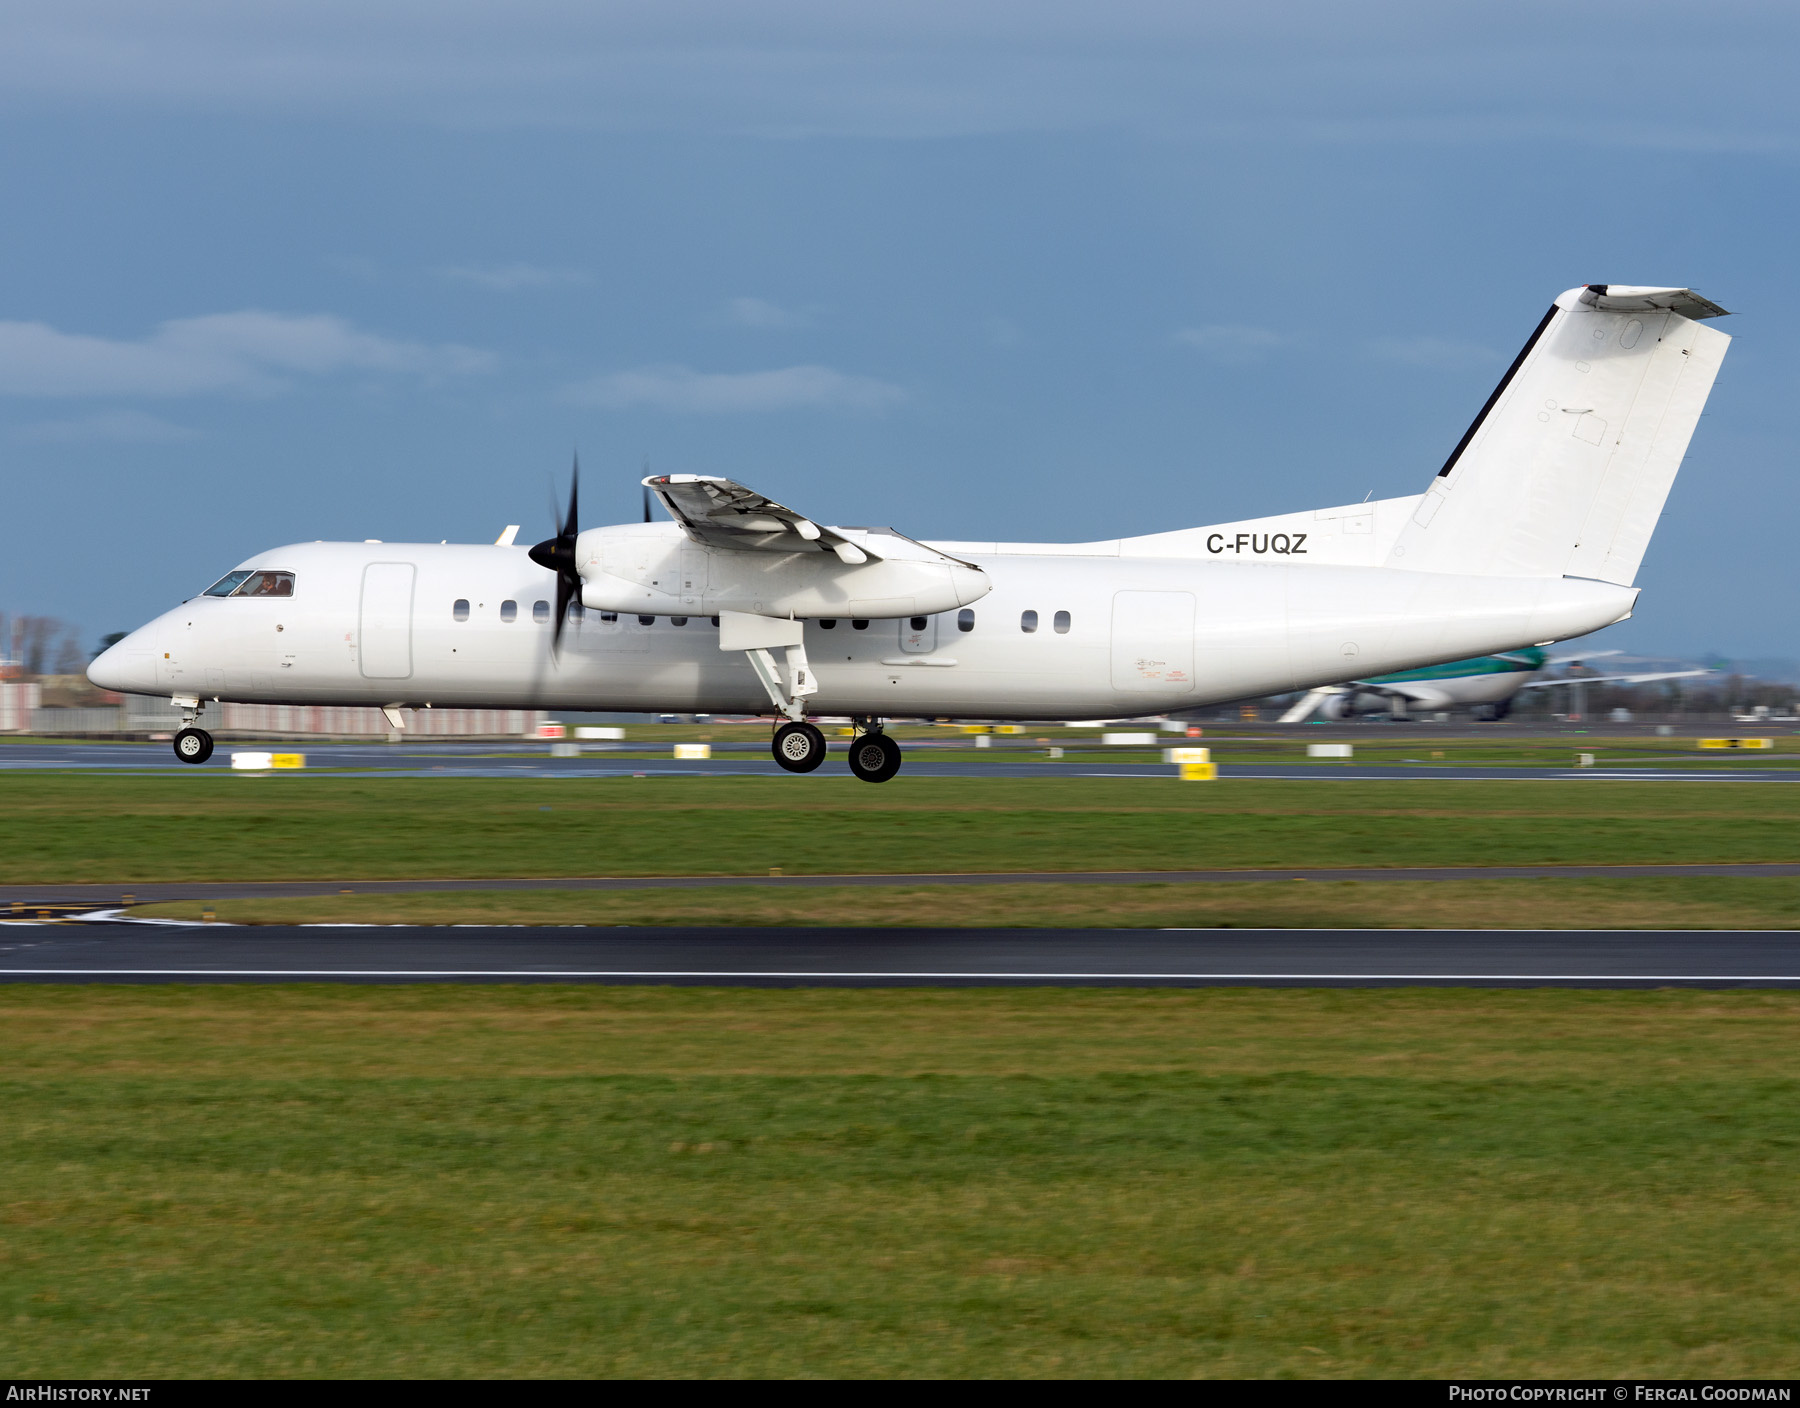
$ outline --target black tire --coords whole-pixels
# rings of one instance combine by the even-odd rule
[[[189,727],[181,730],[174,736],[173,747],[176,757],[182,762],[195,765],[205,763],[214,752],[214,741],[209,733],[203,730]]]
[[[827,746],[823,734],[810,723],[790,722],[777,729],[773,737],[771,750],[777,764],[789,772],[802,773],[814,771],[826,760]]]
[[[902,759],[900,747],[883,733],[866,733],[854,740],[849,749],[849,764],[853,773],[861,780],[877,783],[890,780],[900,769]]]

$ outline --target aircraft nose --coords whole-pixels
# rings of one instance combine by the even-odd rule
[[[153,634],[146,628],[132,633],[105,650],[91,662],[86,672],[89,680],[99,688],[119,692],[154,694],[157,690]]]

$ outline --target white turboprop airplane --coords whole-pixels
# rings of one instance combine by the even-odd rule
[[[1576,663],[1619,652],[1615,650],[1551,657],[1538,646],[1360,679],[1311,690],[1279,718],[1280,723],[1301,723],[1317,712],[1324,719],[1343,720],[1364,712],[1385,712],[1395,719],[1404,718],[1410,709],[1435,710],[1470,709],[1478,720],[1495,721],[1505,718],[1517,694],[1526,689],[1540,689],[1569,684],[1642,683],[1704,675],[1705,669],[1547,678],[1542,672],[1560,664]]]
[[[1725,311],[1686,289],[1588,285],[1559,296],[1423,495],[1080,545],[915,541],[889,528],[827,527],[727,479],[679,474],[645,479],[675,521],[578,529],[575,491],[555,536],[525,551],[506,533],[493,545],[311,542],[258,553],[197,597],[133,632],[94,660],[88,675],[101,688],[168,695],[186,716],[174,750],[183,761],[204,762],[213,742],[197,724],[206,700],[382,706],[397,726],[402,705],[774,714],[774,757],[791,772],[816,769],[827,751],[808,709],[857,719],[847,758],[856,776],[882,782],[899,770],[901,750],[882,730],[890,716],[1043,719],[1139,716],[1315,686],[1580,636],[1631,615],[1635,575],[1730,339],[1701,322]]]

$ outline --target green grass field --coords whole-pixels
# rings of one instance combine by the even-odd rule
[[[60,987],[0,986],[0,1364],[19,1377],[352,1376],[1788,1376],[1800,1371],[1799,992],[735,990],[572,987]],[[1230,782],[901,779],[880,789],[824,778],[509,781],[232,775],[217,771],[164,776],[9,775],[0,812],[0,878],[6,881],[720,874],[1593,863],[1796,860],[1800,789],[1747,782]],[[1270,884],[494,892],[218,903],[220,918],[651,923],[879,923],[1795,927],[1800,880],[1644,879]]]
[[[1545,991],[748,991],[570,988],[10,988],[0,989],[7,1058],[0,1088],[0,1362],[13,1377],[676,1375],[1782,1377],[1800,1372],[1799,994]]]
[[[1798,860],[1800,787],[1756,782],[1223,781],[1203,785],[1156,779],[899,779],[876,789],[844,776],[486,780],[233,775],[216,770],[166,776],[8,775],[0,818],[0,882],[701,874],[957,872]]]

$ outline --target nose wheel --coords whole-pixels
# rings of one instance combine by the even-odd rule
[[[813,725],[803,722],[788,722],[777,729],[772,740],[772,753],[779,766],[790,772],[802,773],[816,770],[825,761],[827,746],[823,734]]]
[[[902,758],[900,747],[882,732],[869,732],[861,735],[850,746],[848,759],[850,767],[855,776],[862,780],[875,783],[887,781],[896,775],[900,769]]]
[[[214,740],[208,732],[199,728],[187,727],[179,731],[174,737],[173,748],[176,756],[180,761],[190,764],[201,764],[207,762],[214,750]]]

